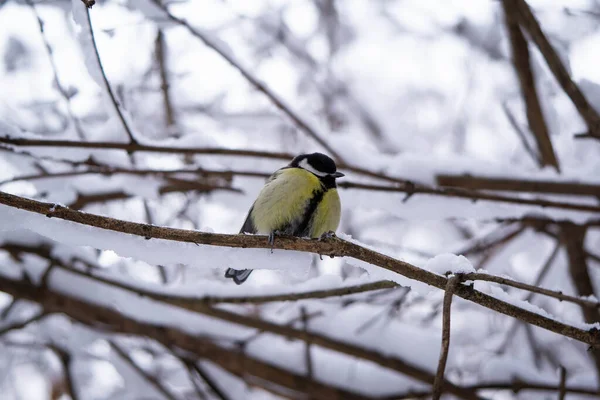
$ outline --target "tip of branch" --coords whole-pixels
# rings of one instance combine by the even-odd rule
[[[96,0],[82,0],[83,4],[87,7],[85,8],[91,9],[96,2],[94,1]]]

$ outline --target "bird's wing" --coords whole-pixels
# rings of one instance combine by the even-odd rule
[[[252,220],[251,214],[253,210],[254,204],[250,209],[248,213],[245,221],[242,227],[241,228],[239,233],[249,233],[253,234],[256,233],[256,228]]]
[[[287,234],[294,234],[295,229],[302,221],[305,214],[306,208],[315,192],[321,190],[322,186],[318,178],[309,172],[298,168],[279,169],[262,189],[255,202],[251,214],[251,219],[257,233],[268,234],[274,231],[282,231]]]

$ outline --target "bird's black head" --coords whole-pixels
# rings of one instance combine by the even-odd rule
[[[310,154],[303,154],[294,158],[290,164],[290,167],[302,168],[312,173],[321,179],[325,183],[327,187],[335,187],[335,179],[344,176],[342,172],[337,172],[336,164],[331,158],[324,154],[320,153],[312,153]]]

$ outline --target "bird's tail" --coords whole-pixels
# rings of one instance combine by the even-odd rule
[[[247,279],[250,275],[253,270],[251,269],[237,270],[230,268],[228,268],[225,273],[225,277],[233,279],[236,284],[239,285],[246,281]]]

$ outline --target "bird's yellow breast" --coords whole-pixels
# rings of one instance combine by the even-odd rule
[[[327,232],[331,231],[335,232],[336,231],[340,221],[341,211],[341,205],[339,195],[337,189],[331,188],[325,192],[321,201],[317,207],[312,217],[309,234],[313,238],[317,238]]]
[[[318,177],[307,171],[299,168],[286,168],[277,171],[265,185],[259,194],[254,204],[251,214],[254,225],[258,234],[268,234],[290,224],[299,223],[303,216],[304,212],[315,192],[323,189]]]

